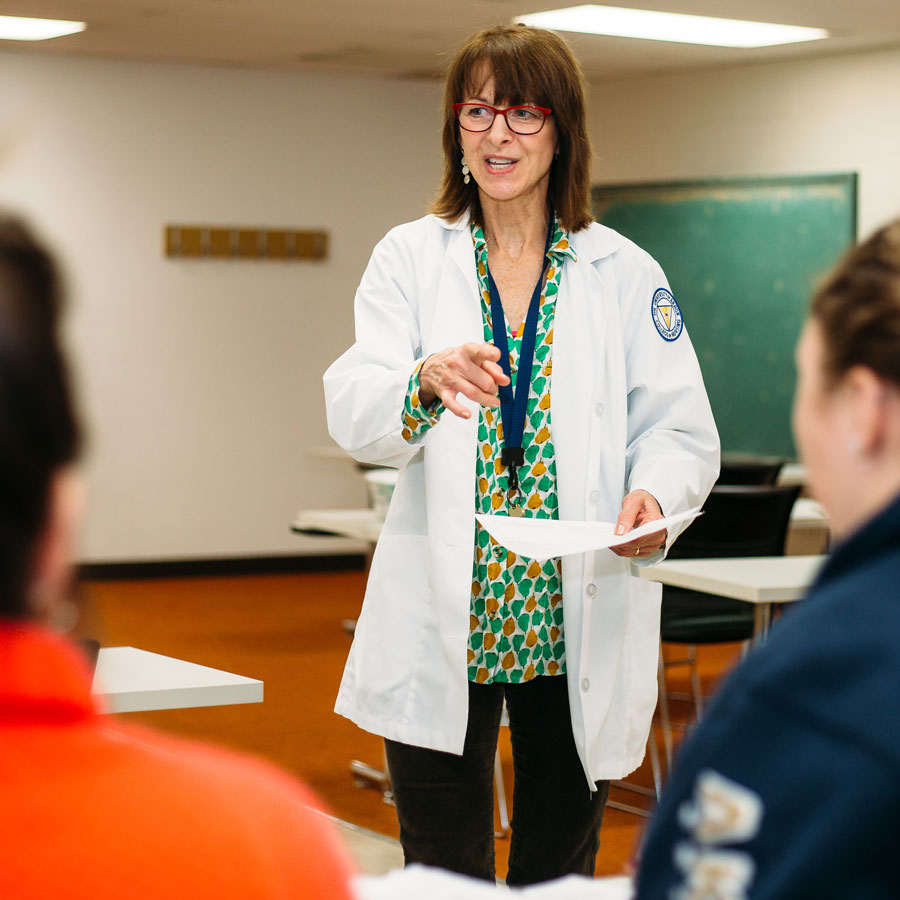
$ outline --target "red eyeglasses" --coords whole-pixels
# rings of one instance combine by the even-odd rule
[[[515,133],[525,135],[538,133],[542,128],[548,116],[552,114],[552,109],[529,105],[514,106],[502,109],[479,103],[455,103],[452,104],[461,128],[471,132],[481,132],[489,130],[498,114],[503,116],[509,129]]]

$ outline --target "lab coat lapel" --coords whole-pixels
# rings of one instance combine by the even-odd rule
[[[551,403],[560,519],[616,519],[625,469],[618,462],[624,451],[617,443],[624,439],[625,385],[622,380],[621,350],[618,346],[618,317],[610,287],[593,263],[615,253],[621,239],[611,230],[594,228],[572,234],[570,241],[578,259],[568,261],[563,271],[555,316]],[[600,504],[588,503],[586,495],[599,489]]]
[[[567,261],[563,272],[554,320],[553,373],[551,383],[551,409],[554,447],[556,452],[557,484],[560,519],[578,519],[584,518],[584,487],[588,482],[589,436],[591,428],[588,412],[593,407],[592,395],[595,390],[594,377],[594,357],[603,349],[590,346],[589,336],[598,333],[587,326],[585,315],[590,312],[586,307],[588,303],[601,304],[602,298],[585,296],[583,265],[579,262]]]
[[[449,226],[450,234],[441,278],[434,323],[434,333],[438,340],[444,342],[439,349],[448,346],[454,346],[470,341],[479,342],[483,340],[482,320],[479,299],[474,248],[468,225]]]
[[[426,443],[426,488],[429,534],[439,538],[429,544],[430,553],[445,554],[442,571],[454,570],[452,582],[440,585],[438,591],[448,599],[468,596],[471,577],[471,555],[474,545],[474,504],[475,458],[480,407],[460,394],[459,399],[471,412],[470,419],[462,419],[446,411]],[[434,310],[433,326],[426,347],[426,354],[465,343],[484,341],[473,245],[467,224],[447,225],[449,233]],[[459,607],[466,614],[454,619],[453,629],[467,627],[467,608]],[[463,504],[468,514],[451,514]]]

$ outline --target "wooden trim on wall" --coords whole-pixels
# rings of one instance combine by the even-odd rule
[[[175,577],[220,576],[364,570],[366,557],[362,554],[336,554],[319,556],[306,555],[229,558],[86,563],[79,566],[78,572],[80,580],[102,580],[143,579]]]

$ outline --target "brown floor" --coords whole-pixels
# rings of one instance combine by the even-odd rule
[[[103,646],[130,645],[264,680],[264,704],[131,714],[135,719],[191,737],[213,740],[262,756],[290,770],[313,787],[336,817],[389,836],[397,837],[396,816],[377,791],[357,788],[347,766],[353,758],[379,766],[382,759],[381,741],[334,714],[332,708],[349,642],[340,622],[357,614],[364,586],[364,573],[353,572],[89,582],[84,585],[85,606],[79,633],[101,639]],[[597,864],[597,874],[619,874],[627,870],[646,819],[610,808],[605,815]],[[706,692],[734,658],[735,646],[702,647],[701,670]],[[505,734],[500,738],[506,788],[511,798],[511,754]],[[505,875],[508,840],[497,840],[498,876]],[[640,795],[614,789],[613,797],[632,804],[648,805]],[[686,690],[685,669],[669,678],[672,690]],[[635,783],[651,785],[649,764],[631,776]]]

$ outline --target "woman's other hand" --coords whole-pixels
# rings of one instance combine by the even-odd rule
[[[449,411],[464,419],[470,418],[471,412],[456,399],[460,393],[481,405],[495,408],[499,406],[498,386],[508,384],[509,380],[498,363],[501,353],[494,345],[487,343],[467,343],[462,345],[437,352],[426,359],[419,372],[419,400],[425,407],[430,406],[438,397]]]
[[[663,518],[663,514],[657,500],[646,490],[635,490],[624,497],[621,511],[617,520],[615,534],[621,535],[635,528],[654,520]],[[646,556],[656,551],[666,543],[667,531],[663,529],[631,542],[610,548],[617,556],[624,557]]]

